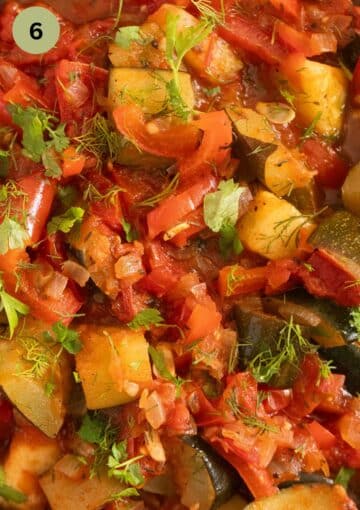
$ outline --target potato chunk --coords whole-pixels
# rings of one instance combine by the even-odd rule
[[[241,218],[238,228],[240,238],[246,248],[267,258],[273,260],[295,256],[298,249],[297,244],[298,238],[298,234],[302,228],[312,228],[311,223],[291,204],[285,200],[277,197],[272,193],[265,191],[259,191],[251,205],[249,211]]]
[[[59,344],[51,348],[42,338],[43,332],[52,329],[49,325],[27,318],[12,340],[0,341],[0,384],[10,400],[30,421],[49,437],[54,437],[61,428],[66,412],[66,407],[71,387],[72,377],[69,362],[66,353],[56,356],[60,349]]]
[[[295,55],[288,58],[283,65],[283,72],[289,82],[291,88],[295,93],[295,101],[296,111],[304,123],[309,125],[314,121],[314,129],[319,135],[333,136],[337,136],[340,132],[342,128],[347,94],[348,81],[343,71],[339,68],[313,61]]]
[[[134,400],[139,394],[140,389],[152,379],[150,363],[148,353],[148,345],[142,333],[129,330],[124,328],[89,325],[83,325],[78,328],[83,344],[83,348],[76,356],[76,364],[82,383],[88,409],[94,409],[105,408],[123,404]]]

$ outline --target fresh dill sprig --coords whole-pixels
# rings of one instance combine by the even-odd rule
[[[221,0],[220,4],[220,12],[215,9],[212,5],[210,0],[191,0],[192,4],[196,7],[200,14],[204,19],[208,19],[212,21],[214,25],[221,24],[225,24],[225,9],[224,0]]]
[[[153,207],[164,200],[175,192],[178,186],[179,182],[179,174],[177,173],[171,180],[165,188],[157,194],[150,197],[137,204],[138,206],[149,207]]]
[[[322,113],[323,112],[319,111],[314,118],[310,124],[304,131],[301,137],[300,138],[302,142],[306,141],[308,139],[313,137],[315,132],[316,126],[320,119],[322,115]]]
[[[74,139],[79,145],[79,150],[81,151],[88,152],[96,157],[99,165],[103,163],[104,160],[117,161],[124,147],[124,138],[116,131],[112,130],[108,121],[108,120],[99,113],[97,113],[94,117],[89,120],[86,125],[84,134],[83,134]]]

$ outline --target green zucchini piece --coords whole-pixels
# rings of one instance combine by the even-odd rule
[[[321,357],[332,361],[334,366],[336,367],[335,372],[345,375],[345,385],[349,392],[355,395],[360,392],[360,347],[356,342],[351,344],[337,347],[320,349],[319,353]]]
[[[190,507],[199,503],[199,510],[216,510],[233,496],[237,488],[243,484],[237,472],[223,459],[202,439],[198,436],[189,436],[185,435],[180,442],[176,465],[175,477],[181,490],[181,501],[186,507]]]
[[[356,341],[358,337],[356,328],[352,325],[351,318],[351,308],[340,306],[327,299],[315,298],[302,289],[297,289],[288,293],[281,297],[273,298],[264,298],[263,302],[266,310],[276,314],[287,320],[292,316],[297,323],[310,327],[310,336],[320,345],[326,347],[332,347],[344,345],[348,342]]]
[[[307,214],[311,215],[315,213],[320,210],[323,205],[324,201],[324,193],[314,180],[312,180],[308,185],[303,187],[295,188],[288,194],[287,199],[292,204],[303,214]]]
[[[322,483],[315,484],[295,485],[289,488],[281,490],[278,494],[257,500],[245,507],[245,510],[288,510],[292,509],[301,510],[356,510],[356,506],[348,496],[344,488],[339,485],[329,485]]]
[[[360,56],[360,36],[356,33],[351,42],[341,49],[340,55],[345,65],[352,71],[353,71]]]
[[[342,198],[345,208],[356,215],[360,217],[360,162],[349,171],[349,172],[342,187]]]
[[[274,357],[280,354],[279,340],[282,332],[286,326],[287,322],[273,315],[268,314],[262,311],[244,308],[241,304],[236,304],[234,311],[235,318],[240,339],[239,344],[239,358],[240,364],[244,369],[248,367],[254,359],[264,353],[270,353]],[[299,345],[295,346],[298,356],[298,362],[293,362],[284,361],[280,367],[278,373],[274,374],[268,382],[270,386],[280,388],[287,388],[291,387],[297,375],[302,356]],[[296,342],[296,338],[292,338],[293,342]]]
[[[316,248],[322,248],[346,262],[350,261],[354,262],[357,266],[360,265],[360,218],[347,211],[342,210],[336,212],[322,222],[310,237],[310,244]]]
[[[280,483],[278,488],[283,489],[291,487],[294,485],[305,484],[312,484],[316,483],[317,484],[321,483],[329,485],[334,485],[334,479],[328,478],[321,474],[317,473],[309,473],[303,472],[299,474],[299,479],[295,480],[290,480]]]

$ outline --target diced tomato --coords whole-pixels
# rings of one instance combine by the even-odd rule
[[[105,96],[108,74],[107,70],[87,64],[65,60],[61,60],[56,64],[55,71],[55,80],[60,113],[60,118],[62,122],[71,123],[76,133],[79,131],[83,123],[94,115],[99,109],[97,99],[99,94]]]
[[[337,49],[337,38],[331,33],[316,33],[300,32],[293,27],[283,22],[278,22],[276,28],[278,36],[283,43],[293,51],[301,53],[307,57],[318,55],[329,52],[336,53]]]
[[[9,400],[2,395],[0,395],[0,451],[6,448],[9,441],[14,430],[15,424],[13,409],[13,407]]]
[[[360,412],[360,408],[357,404],[358,409],[352,409],[341,417],[339,419],[337,423],[337,427],[343,440],[348,444],[355,450],[360,450],[360,418],[359,420]],[[360,401],[357,398],[356,401]]]
[[[154,129],[149,128],[145,121],[141,108],[135,105],[123,105],[117,107],[113,112],[113,116],[117,129],[127,138],[142,150],[154,155],[172,158],[177,158],[184,157],[193,152],[197,148],[199,141],[199,130],[190,124],[186,124],[168,125],[162,129],[155,124],[155,119],[152,123]]]
[[[217,330],[220,325],[222,316],[218,311],[215,303],[209,296],[205,296],[200,303],[197,303],[191,312],[190,316],[186,323],[189,330],[186,336],[186,341],[189,343],[201,339]]]
[[[266,394],[266,398],[263,403],[265,411],[269,414],[277,413],[281,410],[286,408],[289,404],[292,398],[292,393],[290,389],[281,390],[269,389]]]
[[[306,157],[310,167],[317,172],[316,179],[322,186],[333,188],[337,188],[341,187],[346,177],[349,170],[349,166],[338,154],[335,150],[324,142],[317,139],[308,139],[303,143],[302,150]]]
[[[180,248],[184,247],[188,242],[191,237],[200,232],[206,227],[203,216],[203,209],[204,208],[200,207],[194,211],[187,216],[183,220],[185,224],[186,222],[189,226],[173,237],[170,241],[176,246]]]
[[[201,178],[197,182],[178,194],[169,197],[147,215],[147,221],[150,239],[154,239],[159,234],[168,230],[173,227],[191,212],[198,208],[201,204],[206,194],[215,189],[217,183],[214,177],[209,173]]]
[[[232,141],[232,126],[229,118],[225,111],[214,111],[216,112],[202,113],[199,114],[199,119],[192,122],[192,125],[204,132],[201,144],[197,151],[180,161],[180,175],[183,177],[188,177],[213,167],[220,167],[224,160],[230,157],[230,148]]]
[[[255,416],[257,408],[257,383],[253,376],[248,372],[243,372],[228,376],[226,380],[226,387],[223,392],[219,406],[223,411],[225,411],[231,415],[234,407],[240,409],[244,412]]]
[[[66,149],[64,151],[62,155],[62,159],[63,161],[62,165],[63,175],[64,178],[70,177],[81,173],[84,167],[86,160],[86,156],[78,152],[75,147],[71,145]]]
[[[234,295],[240,295],[249,294],[263,289],[267,282],[268,271],[266,266],[247,269],[239,265],[227,266],[221,269],[219,273],[218,286],[221,297],[228,297]]]
[[[290,18],[295,21],[297,21],[299,17],[301,8],[300,0],[270,0],[271,4],[278,10],[280,14]]]
[[[326,449],[330,448],[336,444],[336,437],[327,429],[318,422],[316,421],[312,421],[305,425],[307,429],[315,440],[317,444],[320,449]]]
[[[357,279],[349,267],[337,257],[333,255],[325,249],[319,249],[314,252],[308,260],[314,271],[309,272],[304,266],[300,267],[299,274],[303,281],[305,286],[310,293],[319,297],[327,297],[332,299],[342,306],[360,306],[360,286],[350,284]]]
[[[281,260],[271,261],[267,264],[267,277],[266,294],[269,294],[283,292],[290,289],[296,283],[298,279],[296,275],[299,267],[297,263],[291,259],[285,259]]]
[[[257,24],[239,16],[228,17],[226,24],[219,27],[219,33],[222,37],[236,48],[248,52],[253,55],[270,64],[277,64],[281,62],[286,55],[286,50],[275,40],[273,43],[271,32],[267,32]]]

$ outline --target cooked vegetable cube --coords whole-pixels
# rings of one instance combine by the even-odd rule
[[[109,89],[109,95],[110,105],[112,109],[119,105],[126,103],[133,102],[140,105],[144,112],[150,114],[157,114],[167,109],[168,100],[168,92],[166,86],[171,80],[173,76],[172,71],[162,70],[156,70],[125,68],[118,68],[110,70]],[[181,71],[179,76],[181,96],[185,104],[191,109],[194,105],[194,94],[190,75]]]
[[[331,486],[326,484],[309,484],[305,485],[295,485],[290,488],[282,490],[277,494],[254,502],[245,507],[245,510],[286,510],[290,509],[305,510],[318,510],[322,509],[333,510],[356,510],[356,506],[347,495],[345,490],[342,486],[338,485]]]
[[[312,229],[312,224],[295,207],[285,200],[277,197],[273,194],[266,191],[261,190],[256,195],[254,200],[251,205],[249,210],[241,219],[238,226],[238,230],[240,239],[246,248],[267,258],[273,260],[294,256],[298,250],[298,240],[302,229]]]
[[[9,450],[5,458],[3,466],[6,484],[24,494],[27,498],[26,502],[20,505],[5,503],[0,497],[0,508],[20,508],[24,510],[41,510],[45,507],[46,503],[44,496],[39,487],[38,477],[48,471],[59,458],[61,454],[60,446],[56,440],[47,437],[37,429],[20,417],[17,421],[17,428],[12,440]]]
[[[79,326],[78,330],[83,343],[83,348],[76,356],[76,365],[83,387],[88,409],[96,409],[110,407],[130,402],[138,397],[141,388],[152,379],[148,351],[148,345],[142,333],[123,328],[89,325]]]
[[[213,33],[194,48],[187,52],[184,59],[185,64],[193,69],[198,75],[214,84],[228,83],[237,80],[239,71],[243,68],[243,64],[239,57],[233,51],[230,45],[216,34]],[[165,34],[168,16],[172,15],[178,18],[177,23],[177,30],[179,33],[186,28],[198,26],[199,20],[183,9],[174,5],[168,4],[163,4],[153,15],[149,17],[149,20],[158,24]]]
[[[344,112],[347,95],[348,81],[342,69],[325,64],[309,60],[295,54],[286,59],[282,67],[283,72],[295,94],[295,104],[297,113],[305,125],[309,126],[313,125],[314,131],[320,135],[333,136],[338,136],[342,128],[344,117]]]
[[[352,168],[348,174],[342,187],[342,198],[345,208],[349,211],[359,216],[360,216],[360,164],[358,164]]]
[[[73,510],[75,505],[77,510],[96,510],[100,508],[107,502],[111,500],[114,495],[120,492],[125,488],[120,482],[107,476],[106,469],[93,478],[84,477],[76,478],[72,478],[62,471],[62,466],[72,455],[67,455],[56,464],[53,469],[44,475],[40,480],[40,484],[50,504],[52,510]],[[131,509],[131,505],[127,508]]]
[[[27,318],[12,340],[0,341],[0,384],[11,401],[27,418],[43,432],[50,437],[54,437],[61,428],[66,412],[66,405],[70,394],[72,377],[68,358],[66,353],[57,356],[62,346],[49,346],[43,339],[43,333],[49,330],[50,326]]]

